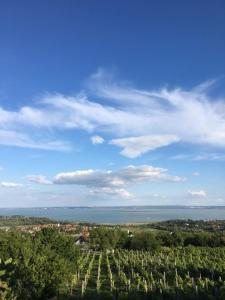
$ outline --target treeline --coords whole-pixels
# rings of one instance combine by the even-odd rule
[[[27,217],[16,215],[14,216],[0,216],[0,227],[11,227],[27,225],[34,225],[59,223],[55,220],[53,220],[46,217]]]
[[[195,232],[201,231],[216,232],[225,231],[225,220],[202,220],[180,219],[170,220],[158,222],[144,224],[139,226],[144,229],[149,228],[162,230],[175,231],[179,230],[182,231],[192,231],[190,232],[197,231]]]
[[[77,267],[79,253],[79,249],[75,246],[73,238],[59,233],[56,229],[44,229],[33,236],[29,234],[13,233],[0,232],[0,299],[7,299],[11,300],[15,299],[22,300],[49,299],[54,296],[64,294],[68,295],[71,287],[73,276]]]
[[[118,229],[111,229],[103,226],[99,226],[101,227],[96,228],[91,231],[89,242],[91,247],[95,249],[112,249],[117,248],[139,250],[153,250],[163,247],[193,246],[208,247],[218,247],[225,246],[225,234],[221,233],[195,232],[191,232],[191,233],[179,231],[175,232],[161,231],[156,232],[142,231],[136,232],[130,235],[125,231]]]

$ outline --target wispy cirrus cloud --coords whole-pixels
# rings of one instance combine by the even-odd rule
[[[103,98],[114,102],[117,108],[124,111],[135,112],[138,116],[142,116],[141,122],[136,124],[136,130],[132,131],[131,128],[128,129],[129,133],[128,139],[136,138],[145,135],[147,144],[147,137],[157,135],[165,138],[169,135],[175,137],[175,142],[179,141],[197,145],[208,145],[214,147],[221,147],[223,150],[225,146],[225,99],[212,99],[209,95],[209,91],[217,81],[215,80],[209,80],[197,86],[190,90],[179,88],[170,89],[166,88],[162,88],[157,90],[142,90],[134,88],[131,84],[116,81],[113,77],[102,69],[99,69],[99,71],[91,77],[90,86],[94,93]],[[126,143],[121,153],[127,153]],[[154,148],[148,150],[157,149],[157,141]],[[173,139],[169,144],[174,143]]]
[[[44,140],[42,138],[37,141],[31,137],[31,134],[22,132],[21,131],[11,130],[10,129],[6,130],[1,130],[0,128],[0,145],[13,146],[26,148],[37,149],[56,151],[70,151],[71,147],[69,143],[58,140],[48,140],[50,139]]]
[[[155,149],[178,142],[182,142],[197,145],[207,145],[213,148],[218,147],[225,150],[225,99],[215,98],[210,97],[209,90],[215,82],[214,80],[208,81],[189,90],[179,87],[170,89],[166,87],[155,89],[138,89],[130,83],[118,80],[104,70],[100,69],[90,77],[87,90],[75,96],[67,96],[60,94],[47,94],[39,98],[35,105],[23,106],[16,111],[10,111],[0,107],[0,138],[1,144],[50,150],[66,150],[71,149],[70,143],[58,138],[60,131],[83,130],[95,136],[96,132],[107,134],[111,144],[122,148],[121,154],[133,158]],[[49,131],[54,138],[48,137]]]
[[[169,157],[173,160],[179,160],[196,161],[205,161],[203,160],[212,161],[224,161],[225,159],[225,154],[221,153],[201,153],[197,154],[178,154],[171,157]]]

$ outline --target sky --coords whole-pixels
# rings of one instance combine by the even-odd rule
[[[93,0],[59,1],[1,0],[0,5],[0,207],[94,206],[137,205],[225,205],[225,2],[221,0],[158,1],[148,0]]]

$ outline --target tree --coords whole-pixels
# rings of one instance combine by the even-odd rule
[[[14,264],[12,261],[12,259],[8,259],[7,261],[2,261],[0,258],[0,299],[3,300],[16,300],[16,297],[15,297],[13,292],[8,283],[11,276],[12,276],[14,269]]]
[[[153,250],[153,251],[159,248],[160,247],[160,243],[159,242],[156,238],[155,235],[149,232],[138,232],[140,233],[136,233],[132,239],[131,243],[131,247],[132,249],[141,250]]]
[[[14,271],[11,275],[8,281],[8,285],[16,295],[18,300],[22,300],[47,299],[59,293],[65,294],[69,291],[72,280],[72,276],[76,271],[78,254],[79,253],[73,239],[57,232],[54,230],[45,230],[33,236],[25,234],[7,234],[6,236],[9,243],[0,243],[0,257],[5,257],[6,259],[11,254],[14,262]]]

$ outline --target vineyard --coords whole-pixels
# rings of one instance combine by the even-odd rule
[[[73,295],[72,299],[155,299],[178,299],[182,300],[189,299],[225,299],[225,248],[213,248],[188,247],[186,248],[165,248],[152,254],[146,251],[118,250],[111,251],[87,252],[80,257],[76,274],[74,275],[71,293]]]
[[[211,234],[208,241],[208,235],[200,234],[193,239],[194,243],[208,243],[216,246],[165,246],[167,235],[162,236],[166,238],[160,241],[165,245],[160,245],[156,235],[147,232],[135,233],[132,239],[121,231],[103,228],[92,230],[88,241],[83,245],[78,247],[74,242],[74,237],[60,232],[52,228],[42,230],[34,235],[15,232],[0,232],[0,300],[111,300],[209,300],[216,299],[225,300],[225,251],[223,235]],[[172,242],[181,243],[182,234],[174,234]],[[220,239],[222,246],[217,246]]]

